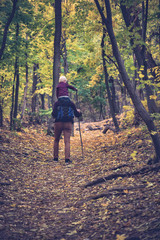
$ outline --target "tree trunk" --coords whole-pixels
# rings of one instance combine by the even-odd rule
[[[118,107],[117,106],[116,101],[117,97],[116,99],[115,87],[114,80],[112,76],[111,76],[109,80],[109,83],[111,91],[112,102],[114,113],[119,113]]]
[[[16,55],[15,68],[15,76],[16,82],[15,95],[14,106],[13,119],[14,117],[13,122],[13,126],[15,130],[16,128],[16,121],[15,121],[17,117],[18,109],[18,105],[19,89],[19,61],[18,52],[16,53],[17,57]],[[16,41],[18,41],[19,31],[19,23],[17,23],[16,28]]]
[[[119,126],[116,118],[115,115],[113,104],[111,97],[111,95],[109,85],[108,75],[105,59],[105,55],[104,44],[104,40],[106,35],[104,27],[103,28],[103,35],[101,43],[102,51],[103,66],[104,70],[105,78],[105,82],[108,96],[108,100],[110,108],[111,115],[115,126],[116,131],[118,132],[119,130]]]
[[[54,45],[54,54],[53,71],[53,80],[52,97],[52,108],[57,99],[56,98],[56,86],[58,85],[60,72],[60,55],[61,51],[60,47],[61,39],[62,17],[61,0],[55,0],[55,28]],[[53,119],[51,116],[51,119],[49,121],[47,133],[52,135],[53,125]]]
[[[15,97],[14,111],[13,115],[15,120],[17,118],[18,106],[18,102],[19,88],[19,65],[18,58],[17,56],[16,63],[16,82]]]
[[[60,67],[60,51],[61,33],[61,20],[62,22],[61,15],[61,0],[55,0],[55,29],[54,46],[54,55],[53,72],[53,81],[52,98],[52,105],[53,107],[55,100],[56,102],[56,87],[59,81]]]
[[[3,127],[3,108],[1,104],[0,105],[0,127]]]
[[[40,94],[41,102],[41,109],[45,110],[45,92],[44,94]]]
[[[0,127],[3,127],[3,99],[2,95],[3,89],[3,84],[4,80],[3,76],[1,76],[0,91]]]
[[[119,77],[121,84],[120,89],[121,87],[121,98],[120,113],[124,112],[123,111],[123,106],[126,106],[127,104],[127,91],[125,86],[123,86],[122,82],[123,84],[123,80],[122,77],[119,73]]]
[[[37,87],[38,79],[38,74],[37,72],[38,66],[39,65],[34,63],[33,70],[33,77],[32,92],[32,104],[31,109],[32,107],[32,113],[36,112],[36,106],[37,98],[37,94],[35,92]]]
[[[64,30],[62,37],[61,49],[61,53],[63,58],[63,60],[64,74],[66,75],[68,72],[68,68],[67,55],[66,40],[66,34]]]
[[[51,107],[51,95],[50,97],[47,93],[47,95],[48,105],[47,103],[49,110]]]
[[[21,114],[21,123],[24,115],[24,114],[26,106],[27,99],[27,95],[28,83],[28,65],[27,61],[28,57],[27,51],[28,49],[28,45],[27,40],[28,42],[28,38],[26,35],[26,84],[24,89],[24,93],[23,104]]]
[[[12,90],[12,101],[10,115],[10,128],[12,131],[13,125],[13,117],[14,103],[14,98],[15,86],[16,72],[17,71],[15,70],[13,83]],[[16,67],[14,68],[16,69]],[[16,66],[16,63],[15,64]]]
[[[135,107],[138,113],[146,124],[152,139],[155,150],[156,156],[156,160],[154,161],[160,161],[160,143],[159,136],[157,132],[156,128],[152,119],[144,107],[139,98],[137,93],[134,89],[127,73],[122,59],[119,50],[115,36],[113,31],[112,22],[112,15],[110,6],[110,2],[109,0],[105,0],[106,11],[107,13],[107,18],[105,17],[101,8],[98,0],[94,0],[102,19],[103,24],[105,24],[111,41],[113,53],[118,65],[121,76],[130,96]]]
[[[16,7],[18,0],[14,0],[12,1],[13,3],[12,11],[5,26],[4,30],[2,43],[0,51],[0,59],[1,61],[2,57],[4,51],[7,38],[7,35],[9,27],[15,14],[16,8]]]

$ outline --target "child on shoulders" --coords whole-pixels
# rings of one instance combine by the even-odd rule
[[[56,89],[56,94],[57,98],[66,97],[70,98],[69,97],[68,93],[68,89],[72,89],[73,91],[77,91],[77,89],[71,85],[70,86],[67,82],[67,80],[65,76],[61,76],[59,79],[59,83]]]

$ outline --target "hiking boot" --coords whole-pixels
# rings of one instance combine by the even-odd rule
[[[73,162],[69,159],[65,159],[65,163],[68,163],[69,164]]]
[[[58,162],[58,158],[56,158],[52,159],[56,162]]]

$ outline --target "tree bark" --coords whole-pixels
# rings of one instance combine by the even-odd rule
[[[115,36],[113,31],[112,20],[112,15],[110,6],[110,2],[109,0],[105,0],[106,11],[107,13],[107,18],[105,17],[101,8],[98,0],[94,0],[102,19],[103,25],[104,23],[106,27],[111,41],[113,53],[118,65],[121,76],[130,96],[135,107],[138,113],[146,124],[152,139],[153,143],[155,149],[156,157],[155,161],[160,161],[160,139],[153,121],[141,102],[136,91],[135,92],[127,73],[122,59],[119,50]]]
[[[2,58],[2,56],[5,48],[7,37],[8,30],[14,16],[16,11],[16,7],[18,0],[14,0],[12,1],[13,3],[12,11],[5,26],[4,30],[2,43],[0,51],[0,61]]]
[[[61,15],[61,0],[55,0],[55,29],[54,46],[54,55],[53,72],[53,81],[52,98],[52,105],[53,107],[55,100],[56,102],[56,87],[59,81],[60,67],[60,51],[61,33],[61,20],[62,22]]]

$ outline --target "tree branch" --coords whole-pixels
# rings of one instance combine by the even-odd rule
[[[94,0],[98,10],[101,16],[102,20],[102,22],[106,25],[107,24],[107,20],[104,15],[103,11],[100,5],[98,0]]]

